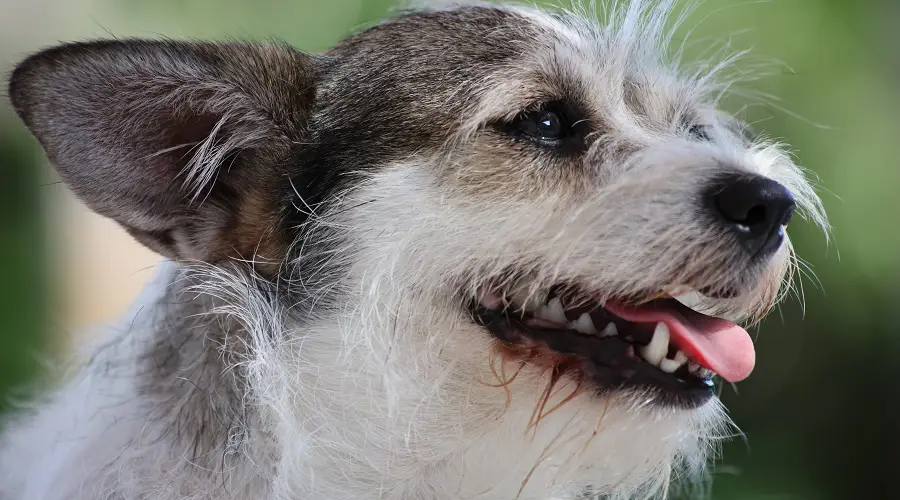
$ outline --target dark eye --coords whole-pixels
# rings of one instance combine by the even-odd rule
[[[503,125],[505,131],[515,137],[527,140],[543,148],[548,149],[561,153],[576,153],[584,150],[586,145],[585,139],[589,132],[589,124],[577,108],[564,101],[555,101],[542,104],[522,113],[514,120]]]
[[[707,127],[699,124],[695,124],[690,126],[688,130],[689,133],[694,139],[702,141],[710,141],[711,139]]]
[[[566,138],[570,135],[570,129],[564,118],[554,111],[550,110],[540,110],[533,112],[527,113],[516,122],[516,129],[521,133],[534,139],[546,142],[553,142],[560,141]]]

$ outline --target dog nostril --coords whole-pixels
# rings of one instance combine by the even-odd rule
[[[761,205],[756,205],[751,208],[746,217],[743,221],[735,221],[747,226],[754,226],[761,223],[765,223],[766,215],[766,210],[765,206]]]
[[[766,224],[768,212],[767,207],[763,204],[758,204],[754,205],[755,200],[751,199],[746,199],[746,193],[737,192],[726,189],[716,199],[716,206],[722,216],[729,222],[739,225],[743,229],[749,230],[762,224]]]
[[[713,190],[713,205],[719,217],[730,231],[751,255],[769,254],[779,247],[784,237],[782,227],[789,223],[795,209],[795,201],[793,195],[782,185],[773,180],[759,176],[730,176],[716,183]]]

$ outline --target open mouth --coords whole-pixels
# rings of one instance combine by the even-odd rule
[[[653,389],[660,403],[687,407],[698,407],[712,397],[716,374],[729,382],[744,380],[752,370],[755,360],[753,344],[747,332],[733,322],[699,313],[672,298],[658,299],[634,307],[608,300],[603,303],[592,299],[590,294],[564,292],[563,286],[546,293],[498,292],[482,288],[470,307],[473,318],[506,346],[518,352],[528,352],[527,359],[549,358],[555,367],[563,366],[578,372],[576,376],[592,378],[598,391],[621,389]]]

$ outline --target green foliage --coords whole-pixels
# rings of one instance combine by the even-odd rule
[[[4,277],[0,289],[0,317],[3,323],[0,332],[0,394],[12,396],[37,374],[39,356],[47,348],[48,332],[44,318],[47,281],[44,273],[46,259],[43,252],[42,206],[38,197],[39,190],[36,160],[28,146],[31,142],[20,132],[16,134],[0,126],[0,163],[3,173],[0,184],[0,275]],[[0,411],[8,409],[10,397],[0,398]]]

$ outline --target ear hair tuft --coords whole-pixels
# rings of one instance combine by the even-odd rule
[[[87,205],[100,214],[116,220],[140,241],[169,257],[217,260],[241,246],[253,247],[258,241],[230,242],[226,231],[253,238],[254,231],[235,231],[235,209],[243,204],[242,197],[277,188],[290,164],[294,145],[303,134],[315,91],[315,59],[282,44],[222,43],[134,40],[66,44],[45,50],[28,58],[15,69],[8,89],[15,109],[41,143],[62,178]],[[273,196],[271,212],[278,212]]]

